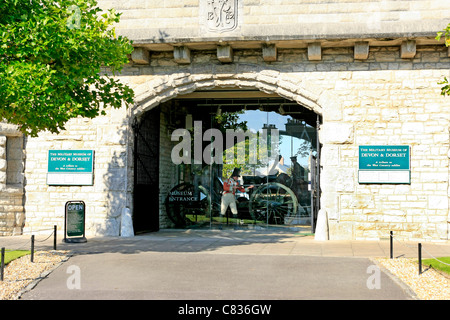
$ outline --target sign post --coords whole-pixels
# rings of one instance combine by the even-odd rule
[[[359,183],[390,184],[411,184],[410,171],[410,147],[401,145],[400,146],[380,145],[374,146],[359,146],[359,168],[358,179]]]
[[[86,207],[84,201],[68,201],[65,206],[64,239],[65,243],[83,243],[88,241],[85,237],[85,211]]]

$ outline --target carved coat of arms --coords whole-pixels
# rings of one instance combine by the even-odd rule
[[[207,0],[207,26],[210,31],[221,32],[232,31],[237,27],[238,19],[238,0]]]

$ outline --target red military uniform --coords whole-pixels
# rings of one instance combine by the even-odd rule
[[[238,211],[237,210],[235,195],[236,190],[243,192],[249,191],[248,189],[253,187],[245,188],[238,183],[237,179],[240,175],[240,170],[235,169],[232,174],[230,178],[225,181],[223,185],[223,193],[221,201],[221,215],[225,215],[226,211],[229,205],[233,215],[237,215]]]

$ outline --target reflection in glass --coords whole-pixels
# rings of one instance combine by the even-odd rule
[[[311,224],[311,193],[308,189],[311,158],[316,155],[316,129],[304,120],[293,115],[257,110],[243,110],[231,112],[225,112],[219,107],[217,112],[210,114],[206,125],[205,117],[201,118],[203,131],[213,128],[219,130],[222,135],[218,148],[217,135],[207,135],[209,141],[203,141],[203,158],[200,164],[187,164],[183,163],[178,165],[178,184],[172,188],[166,200],[166,209],[168,215],[177,228],[199,228],[203,227],[214,228],[263,228],[273,226],[294,226]],[[236,191],[234,195],[238,212],[237,216],[233,216],[229,207],[223,216],[220,212],[224,183],[231,175],[235,167],[240,169],[239,183],[244,187],[255,186],[243,192]],[[190,163],[200,163],[197,159]],[[208,148],[215,144],[216,148]],[[277,138],[273,144],[273,137]],[[222,152],[221,158],[218,152]],[[210,155],[210,159],[204,159]]]

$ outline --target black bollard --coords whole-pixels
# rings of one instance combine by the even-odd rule
[[[5,249],[3,246],[1,249],[1,257],[0,274],[0,280],[3,281],[4,279],[4,269],[5,261],[4,263],[5,259]]]
[[[34,237],[36,236],[32,235],[31,238],[31,261],[33,264],[34,260]]]
[[[54,237],[53,246],[53,250],[56,250],[57,248],[57,227],[58,226],[54,225]]]
[[[421,275],[422,271],[422,244],[420,243],[418,243],[418,249],[419,265],[419,275]]]
[[[393,231],[390,231],[390,259],[393,259]]]

